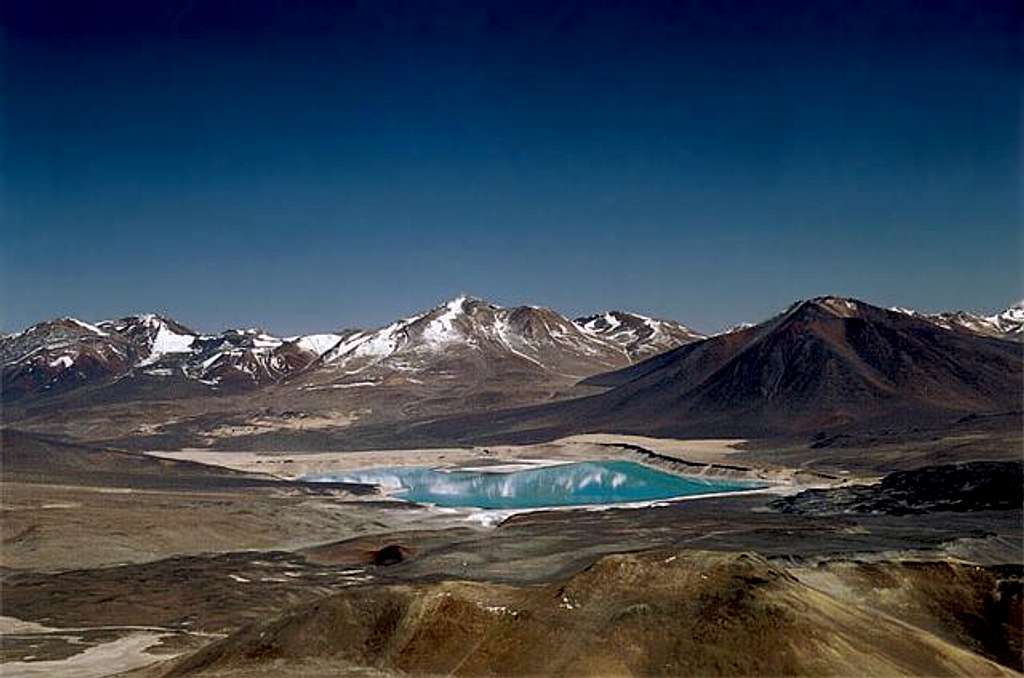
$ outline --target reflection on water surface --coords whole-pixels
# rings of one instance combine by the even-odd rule
[[[305,480],[354,482],[380,485],[396,496],[411,501],[445,507],[473,507],[489,509],[509,509],[635,502],[703,494],[756,489],[761,486],[749,482],[683,477],[663,472],[629,461],[597,461],[554,465],[503,473],[469,470],[404,467],[383,468],[309,477]]]

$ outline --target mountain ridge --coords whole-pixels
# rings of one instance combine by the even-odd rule
[[[1019,411],[1022,344],[842,297],[826,296],[800,300],[758,325],[687,342],[642,359],[630,344],[643,334],[627,326],[624,311],[572,319],[536,306],[504,307],[464,295],[376,330],[355,330],[280,339],[250,328],[205,336],[149,315],[96,324],[64,319],[53,323],[52,331],[61,339],[4,365],[4,399],[9,417],[42,432],[54,431],[153,446],[231,446],[236,449],[294,446],[304,449],[375,445],[394,446],[537,441],[577,433],[606,432],[677,437],[785,437],[858,429],[937,425],[970,416]],[[39,326],[0,342],[0,355],[9,357],[38,339]],[[112,421],[111,406],[131,415]],[[79,367],[68,347],[84,355]],[[651,329],[644,315],[633,321]]]
[[[462,294],[431,309],[374,330],[353,329],[280,338],[256,329],[228,329],[216,334],[202,334],[165,315],[150,313],[130,315],[93,324],[71,318],[46,321],[0,339],[5,400],[67,391],[82,385],[137,378],[183,380],[214,389],[251,389],[284,382],[300,382],[307,388],[344,387],[354,382],[381,381],[420,371],[450,379],[469,366],[480,373],[508,368],[516,372],[545,373],[574,380],[631,363],[654,353],[702,336],[680,324],[617,311],[623,323],[646,324],[647,330],[609,335],[583,327],[551,309],[535,306],[504,307]],[[443,365],[458,362],[460,353],[463,360],[447,375]]]
[[[902,307],[892,307],[891,310],[927,320],[948,329],[962,329],[973,333],[1019,341],[1024,341],[1024,300],[1020,300],[1001,312],[986,316],[976,313],[961,310],[936,313],[924,313]]]

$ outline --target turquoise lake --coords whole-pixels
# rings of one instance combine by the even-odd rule
[[[473,507],[485,509],[514,509],[562,506],[626,503],[714,493],[757,489],[763,486],[755,483],[714,480],[679,476],[627,461],[597,461],[554,465],[507,472],[413,467],[382,468],[307,477],[307,481],[334,481],[367,483],[381,486],[397,497],[418,503],[449,507]]]

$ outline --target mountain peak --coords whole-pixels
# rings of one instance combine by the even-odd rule
[[[453,311],[461,310],[471,298],[469,294],[461,293],[456,296],[436,306],[435,308],[440,308],[445,307]]]
[[[609,341],[621,347],[633,361],[675,348],[678,346],[705,338],[705,336],[677,322],[653,318],[636,313],[616,309],[574,319],[573,323],[583,333]]]
[[[867,305],[856,299],[838,296],[829,295],[812,298],[803,302],[838,317],[854,317],[860,314]]]
[[[807,317],[807,314],[837,318],[849,318],[862,317],[866,314],[883,310],[855,298],[832,295],[826,295],[799,300],[793,303],[775,318],[782,319]]]
[[[1024,322],[1024,300],[1020,300],[1013,304],[1003,311],[989,317],[996,318],[1015,318]]]
[[[371,374],[374,380],[418,379],[413,374],[434,370],[447,374],[452,369],[492,370],[495,365],[507,365],[496,369],[523,370],[576,378],[623,365],[704,337],[679,324],[621,311],[611,311],[596,317],[602,320],[600,326],[580,320],[573,321],[546,307],[523,305],[506,307],[463,293],[423,313],[398,321],[376,331],[354,335],[324,354],[321,363],[331,368],[326,378],[366,381]]]
[[[459,310],[467,305],[480,304],[495,307],[498,306],[480,297],[463,292],[454,297],[437,305],[435,308],[439,308],[446,307],[453,310]]]
[[[98,322],[97,326],[102,330],[131,337],[135,337],[143,335],[154,335],[164,328],[169,331],[179,334],[197,336],[197,332],[185,326],[168,316],[156,313],[146,312],[148,313],[137,313]]]

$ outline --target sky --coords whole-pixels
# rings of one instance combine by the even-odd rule
[[[201,331],[253,325],[283,334],[387,323],[464,292],[502,304],[541,304],[574,316],[616,307],[674,319],[706,332],[765,318],[797,299],[833,293],[926,310],[997,310],[1022,297],[1022,7],[1019,2],[830,0],[799,2],[531,2],[181,0],[105,1],[8,0],[0,11],[2,26],[0,329],[11,331],[61,314],[96,320],[137,312],[164,312]]]

